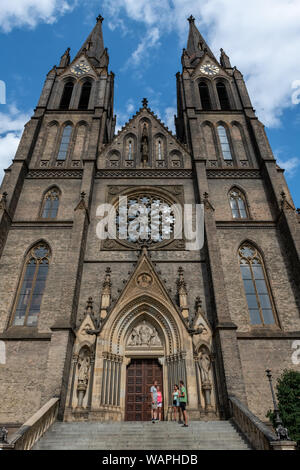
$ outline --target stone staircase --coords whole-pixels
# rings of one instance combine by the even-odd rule
[[[192,421],[188,428],[182,428],[180,424],[172,422],[158,422],[154,424],[150,422],[82,422],[70,423],[57,421],[51,427],[35,445],[32,450],[250,450],[249,446],[230,421],[218,421],[200,422]]]

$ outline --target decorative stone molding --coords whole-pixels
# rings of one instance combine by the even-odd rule
[[[96,178],[122,178],[129,179],[127,178],[142,179],[142,178],[149,179],[160,179],[164,178],[168,179],[181,178],[187,179],[193,177],[193,173],[192,170],[186,169],[177,170],[169,169],[161,170],[163,169],[159,169],[126,170],[128,169],[121,170],[117,170],[104,169],[96,171]]]
[[[82,178],[83,170],[68,170],[64,169],[62,170],[56,169],[58,170],[52,170],[49,169],[45,170],[30,170],[27,175],[26,178],[50,179],[55,178],[53,179],[67,178],[76,179],[80,179]]]
[[[236,169],[228,170],[217,169],[215,170],[207,170],[207,178],[209,179],[228,178],[233,179],[237,178],[238,179],[256,179],[261,178],[261,175],[260,170],[251,170],[253,169],[243,170]]]

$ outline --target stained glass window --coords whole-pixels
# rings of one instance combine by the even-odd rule
[[[65,126],[62,136],[59,150],[57,158],[57,160],[66,160],[68,150],[73,127],[69,124],[70,125]]]
[[[18,290],[18,292],[14,308],[13,325],[26,326],[36,326],[37,324],[39,312],[48,272],[50,252],[46,244],[40,244],[31,249],[26,259],[22,277]]]
[[[127,197],[124,204],[120,204],[117,208],[117,218],[116,222],[117,228],[117,232],[119,239],[132,243],[152,244],[167,240],[172,238],[174,230],[175,217],[171,204],[165,199],[156,195],[147,193],[139,193]]]
[[[59,193],[58,189],[54,188],[53,188],[45,195],[43,204],[42,213],[42,218],[51,219],[52,219],[56,218],[58,210],[59,204]]]
[[[266,275],[262,258],[257,249],[249,245],[244,245],[239,249],[240,262],[240,266],[250,317],[250,321],[252,325],[275,325],[274,309],[270,289]]]
[[[232,160],[232,155],[228,138],[226,130],[224,126],[219,125],[218,128],[218,133],[221,146],[222,154],[224,160]]]
[[[230,193],[230,204],[232,212],[232,215],[234,219],[243,219],[248,218],[248,216],[246,204],[244,196],[239,190],[235,189],[232,189]]]

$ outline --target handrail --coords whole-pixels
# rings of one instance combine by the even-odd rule
[[[43,406],[16,431],[8,444],[4,444],[0,443],[0,450],[30,450],[34,445],[50,427],[53,424],[57,417],[59,401],[59,398],[52,398]]]
[[[295,450],[296,443],[292,441],[279,441],[275,434],[256,416],[238,399],[234,396],[230,394],[229,399],[232,420],[254,449],[259,450],[284,450],[288,447],[288,450]]]

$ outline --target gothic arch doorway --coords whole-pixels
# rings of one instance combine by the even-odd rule
[[[155,379],[160,387],[163,396],[163,371],[158,359],[154,358],[133,358],[127,367],[126,374],[126,385],[125,408],[125,421],[149,421],[151,418],[151,396],[150,389]]]

